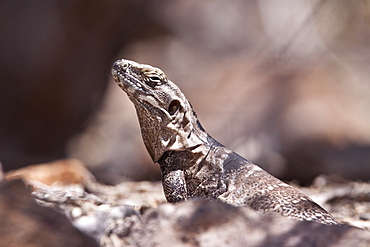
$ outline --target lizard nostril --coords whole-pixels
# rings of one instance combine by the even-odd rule
[[[115,70],[118,71],[120,67],[119,62],[120,61],[116,61],[113,65],[112,67],[114,71]]]

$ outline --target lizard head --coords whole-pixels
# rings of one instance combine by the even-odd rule
[[[175,84],[169,80],[162,70],[148,65],[141,64],[128,60],[123,59],[115,62],[112,69],[112,74],[116,82],[126,93],[135,106],[141,129],[143,140],[149,154],[154,162],[158,161],[164,152],[174,150],[179,151],[187,149],[191,150],[197,147],[202,143],[201,139],[206,138],[194,111],[185,96]]]

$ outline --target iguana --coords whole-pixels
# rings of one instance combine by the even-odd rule
[[[142,137],[147,150],[153,161],[160,165],[163,186],[165,195],[168,202],[174,203],[186,200],[193,197],[210,198],[216,199],[235,206],[248,206],[260,212],[271,212],[300,220],[314,221],[326,224],[338,224],[335,218],[308,197],[298,190],[274,177],[259,167],[216,141],[202,127],[191,105],[178,86],[168,79],[164,72],[158,68],[128,60],[123,59],[115,62],[112,69],[112,74],[116,82],[126,93],[135,106],[141,129]]]

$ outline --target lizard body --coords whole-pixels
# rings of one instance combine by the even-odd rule
[[[208,135],[199,122],[195,112],[182,92],[160,69],[128,60],[123,59],[115,62],[112,69],[113,78],[126,93],[135,106],[140,125],[144,143],[152,160],[160,165],[162,176],[162,183],[167,201],[174,203],[182,201],[192,197],[213,198],[235,206],[242,206],[247,205],[260,212],[271,212],[300,220],[315,221],[326,224],[338,224],[335,218],[301,192],[269,174],[258,166],[225,147]]]

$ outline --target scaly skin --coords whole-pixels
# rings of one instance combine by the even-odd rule
[[[314,221],[326,224],[338,224],[335,218],[301,192],[269,174],[258,166],[225,147],[208,135],[201,125],[192,107],[184,95],[176,85],[168,79],[161,69],[123,59],[115,62],[113,66],[112,73],[115,80],[126,93],[135,106],[141,129],[143,141],[153,161],[159,163],[162,174],[162,181],[165,194],[168,201],[173,203],[182,201],[192,197],[213,198],[235,206],[242,206],[247,205],[260,212],[271,212],[300,220]]]

